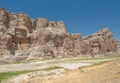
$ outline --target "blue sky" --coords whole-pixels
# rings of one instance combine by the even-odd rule
[[[57,21],[64,21],[66,27],[68,32],[73,33],[80,33],[84,36],[86,36],[106,27],[109,27],[113,34],[115,38],[120,40],[120,0],[0,0],[0,7],[4,8],[9,11],[12,12],[16,13],[23,12],[27,14],[32,18],[34,19],[39,18],[41,17],[46,18],[50,20]]]

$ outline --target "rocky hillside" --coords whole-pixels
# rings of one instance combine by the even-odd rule
[[[52,57],[67,56],[90,55],[103,54],[115,52],[117,50],[117,46],[116,42],[113,38],[112,33],[108,30],[110,29],[106,28],[95,33],[86,37],[82,38],[81,34],[73,34],[66,32],[66,29],[63,21],[56,22],[47,20],[48,19],[43,18],[39,18],[34,20],[30,18],[30,17],[23,13],[15,14],[16,13],[11,13],[7,11],[2,8],[0,8],[0,55],[2,62],[5,59],[13,61],[14,60],[16,61],[24,59],[36,59],[46,57]]]

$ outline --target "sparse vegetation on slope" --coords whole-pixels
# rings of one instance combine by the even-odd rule
[[[60,77],[53,79],[55,78],[48,80],[44,80],[43,78],[42,82],[45,83],[120,83],[120,59],[116,59],[118,60],[113,60],[107,61],[97,64],[87,67],[83,67],[68,73],[67,74],[66,72],[64,76],[59,78]],[[39,82],[38,80],[37,82]]]
[[[19,71],[15,71],[11,72],[13,71],[9,72],[1,72],[0,75],[0,83],[5,80],[7,80],[11,78],[12,77],[19,76],[19,75],[33,72],[42,71],[43,70],[48,71],[57,69],[61,69],[63,67],[55,66],[50,66],[52,67],[42,69],[40,70],[31,70]]]

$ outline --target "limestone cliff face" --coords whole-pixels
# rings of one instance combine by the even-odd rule
[[[111,32],[110,32],[108,28],[106,28],[104,29],[99,31],[95,33],[84,38],[83,37],[83,41],[86,43],[86,47],[89,46],[89,47],[88,51],[87,49],[88,53],[92,52],[94,54],[103,53],[104,54],[105,53],[112,52],[117,50],[117,46],[116,42],[113,38],[113,36]]]
[[[107,53],[114,52],[117,50],[117,46],[115,41],[113,38],[112,33],[108,30],[110,29],[104,29],[97,32],[84,38],[82,38],[81,34],[71,34],[67,32],[65,27],[64,22],[60,21],[58,22],[50,21],[44,18],[39,18],[35,20],[33,20],[26,15],[27,14],[21,13],[17,14],[11,13],[1,8],[0,9],[0,56],[3,57],[6,55],[7,57],[12,54],[16,56],[22,56],[24,55],[26,59],[30,59],[44,57],[51,57],[64,56],[68,56],[73,55],[71,56],[86,55],[105,54]],[[7,56],[6,54],[7,52]]]
[[[0,33],[1,31],[0,35],[2,35],[2,33],[3,33],[8,29],[9,25],[9,16],[8,11],[7,13],[4,9],[0,8]]]

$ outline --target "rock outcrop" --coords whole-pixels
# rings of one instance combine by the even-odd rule
[[[23,59],[33,59],[45,57],[50,57],[69,56],[88,55],[104,54],[109,53],[115,52],[117,50],[117,46],[116,42],[113,38],[112,33],[108,30],[110,29],[106,28],[95,33],[86,37],[82,38],[82,35],[80,34],[73,34],[66,32],[66,29],[63,21],[58,22],[50,21],[44,18],[40,18],[35,20],[30,19],[26,14],[22,13],[17,14],[11,13],[1,8],[0,9],[0,56],[1,58],[6,57],[13,56],[22,56],[20,57],[27,56]],[[25,51],[23,55],[20,53],[24,52],[22,51]]]

